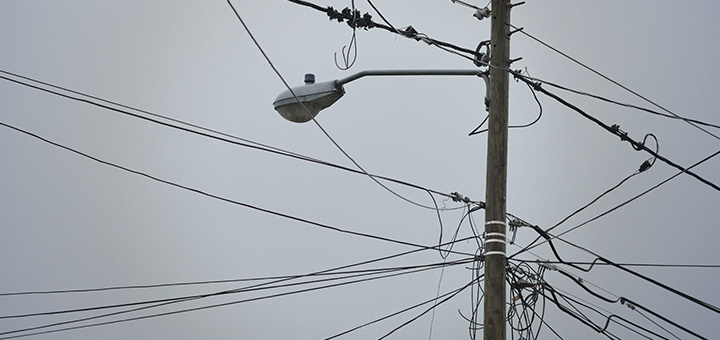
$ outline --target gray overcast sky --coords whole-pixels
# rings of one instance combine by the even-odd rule
[[[408,251],[413,247],[344,234],[220,201],[99,163],[5,127],[0,131],[0,293],[76,289],[264,277],[309,273]],[[0,69],[326,161],[353,167],[316,125],[285,122],[272,108],[272,101],[284,87],[225,1],[67,1],[5,0],[0,2]],[[2,80],[0,84],[0,122],[118,165],[236,201],[343,229],[429,246],[437,244],[441,229],[435,212],[404,202],[364,176],[207,138]],[[542,1],[531,1],[513,9],[512,24],[682,116],[720,125],[718,1]],[[483,120],[485,85],[480,79],[461,77],[409,78],[366,78],[346,85],[347,95],[318,116],[318,122],[364,169],[445,193],[456,192],[484,201],[486,135],[467,136]],[[43,339],[322,339],[434,297],[467,284],[473,278],[467,264],[432,271],[181,314],[36,336]],[[530,128],[510,130],[508,212],[547,229],[636,170],[650,157],[540,93],[543,118]],[[473,62],[425,44],[380,30],[357,30],[357,61],[347,72],[334,65],[353,34],[347,25],[329,21],[323,13],[285,1],[233,1],[234,5],[282,76],[293,86],[302,84],[304,74],[312,71],[321,82],[368,69],[474,69]],[[567,240],[621,263],[719,264],[717,214],[720,192],[689,176],[682,175],[630,204],[563,237]],[[720,149],[720,140],[685,123],[617,106],[547,87],[607,124],[617,124],[635,140],[653,132],[659,141],[661,155],[687,167]],[[713,337],[720,332],[720,315],[616,269],[604,267],[586,273],[569,269],[605,296],[625,296],[704,336]],[[469,48],[490,37],[490,20],[476,21],[471,9],[446,1],[377,0],[372,3],[399,29],[409,25],[433,38]],[[236,283],[68,294],[0,296],[0,317],[208,293],[248,286]],[[524,58],[512,66],[541,79],[647,108],[647,103],[519,33],[511,37],[511,56]],[[414,339],[431,338],[468,338],[468,324],[458,312],[471,316],[473,301],[468,290],[390,336],[395,339]],[[720,306],[719,269],[635,268],[642,273],[715,306]],[[636,176],[554,231],[563,232],[621,203],[677,173],[659,160],[649,171]],[[83,325],[219,304],[295,290],[302,287],[219,296],[69,325]],[[554,287],[673,338],[627,307],[598,300],[557,272],[547,272],[544,279]],[[544,321],[565,339],[606,339],[547,302]],[[511,81],[510,120],[513,126],[533,121],[540,109],[525,85]],[[52,316],[0,319],[0,339],[9,331],[98,315],[97,311]],[[348,334],[345,339],[378,338],[421,312],[416,310]],[[443,262],[438,252],[424,251],[360,269],[419,265]],[[465,213],[458,209],[442,211],[444,241],[449,240]],[[720,157],[693,169],[707,180],[720,185]],[[399,194],[425,205],[434,204],[426,192],[388,183]],[[593,256],[557,241],[558,252],[568,261],[593,261]],[[516,245],[525,246],[538,235],[524,227],[517,232]],[[521,259],[554,259],[546,244]],[[608,331],[624,339],[639,337],[612,322]],[[462,242],[454,250],[473,254],[475,242]],[[380,19],[366,1],[355,1],[357,8]],[[459,229],[459,238],[473,235],[466,218]],[[663,326],[682,339],[693,337],[663,322]],[[315,2],[345,9],[351,1]],[[463,207],[436,195],[440,207]],[[539,339],[558,339],[545,325]],[[585,310],[594,322],[605,323],[601,316]],[[478,224],[485,219],[480,210],[471,216]]]

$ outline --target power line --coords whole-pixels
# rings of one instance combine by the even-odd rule
[[[306,219],[275,211],[263,208],[213,194],[197,189],[167,180],[139,171],[107,161],[101,159],[61,144],[57,143],[33,133],[2,122],[0,122],[0,125],[35,138],[52,145],[100,163],[162,183],[208,197],[261,212],[295,221],[338,232],[368,238],[430,250],[436,250],[438,246],[426,246],[369,234],[351,231],[316,222]],[[464,255],[471,255],[473,254],[458,253]]]
[[[98,103],[91,100],[76,97],[6,77],[0,75],[1,79],[68,99],[88,104],[168,127],[200,136],[217,140],[235,145],[268,152],[296,159],[310,162],[358,174],[368,175],[380,179],[421,190],[449,198],[454,199],[455,195],[444,193],[407,182],[384,176],[370,174],[354,169],[274,147],[225,133],[165,116],[104,99],[38,80],[6,71],[0,70],[1,73],[10,75],[36,83],[103,102],[171,121],[205,131],[203,132],[179,126],[117,108]],[[483,202],[475,201],[473,203],[483,207]],[[209,133],[221,135],[235,140],[224,138]],[[445,208],[439,210],[450,210],[459,208]]]
[[[259,51],[263,56],[271,68],[297,101],[303,108],[315,124],[337,149],[363,173],[373,181],[387,191],[399,198],[413,205],[427,209],[436,210],[435,208],[418,203],[407,198],[397,193],[383,184],[371,175],[357,162],[342,148],[320,124],[300,100],[270,59],[263,49],[233,5],[230,0],[227,0],[227,2]]]
[[[720,265],[716,264],[674,264],[652,263],[622,263],[618,262],[617,265],[627,267],[649,267],[672,268],[683,268],[706,269],[720,269]],[[565,264],[584,265],[607,266],[612,266],[611,264],[607,263],[580,261],[561,261],[539,260],[522,260],[516,259],[516,260],[529,263],[546,264]]]
[[[586,225],[603,217],[621,208],[645,195],[663,185],[682,174],[684,173],[681,171],[660,182],[654,186],[631,198],[582,223],[571,228],[555,236],[551,236],[551,239],[564,235]],[[537,244],[532,245],[539,239],[537,239],[529,245],[508,258],[512,258],[522,253],[535,248],[548,241],[544,240]],[[714,153],[697,162],[688,168],[688,170],[693,168],[719,155],[720,155],[720,150]],[[531,223],[524,222],[523,225],[533,227]]]
[[[554,99],[565,106],[580,114],[584,117],[590,120],[612,134],[618,136],[622,141],[626,141],[632,145],[635,150],[642,150],[650,154],[654,157],[673,167],[674,167],[691,176],[718,191],[720,191],[720,186],[715,184],[696,174],[688,169],[681,166],[662,156],[648,148],[645,144],[634,140],[628,137],[627,133],[621,130],[618,125],[609,126],[596,118],[590,115],[581,109],[558,96],[544,89],[540,84],[532,82],[526,77],[516,72],[512,71],[516,78],[528,84],[532,85],[535,90],[541,92]]]
[[[370,269],[366,270],[346,271],[332,271],[328,270],[309,274],[261,279],[265,281],[274,280],[270,282],[261,283],[241,288],[231,289],[213,293],[192,295],[161,299],[148,300],[90,307],[42,312],[31,313],[0,316],[0,319],[14,319],[41,316],[68,314],[101,310],[136,306],[172,302],[181,302],[211,297],[231,294],[251,292],[313,284],[364,277],[364,276],[379,275],[397,272],[404,272],[403,274],[410,274],[433,269],[455,266],[474,262],[477,259],[471,258],[447,262],[408,266]],[[328,276],[334,275],[337,277],[324,278],[292,283],[282,283],[300,279]]]
[[[619,187],[627,181],[633,177],[648,170],[652,165],[650,161],[645,161],[640,167],[637,171],[626,177],[617,184],[604,192],[588,203],[582,207],[578,209],[550,228],[545,231],[549,232],[556,228],[565,222],[569,219],[587,208],[598,201],[598,200]]]
[[[309,7],[324,13],[332,20],[353,22],[357,24],[356,27],[368,29],[375,28],[379,28],[398,35],[418,41],[422,41],[430,45],[434,46],[451,53],[459,55],[472,61],[479,60],[482,55],[477,51],[459,46],[449,43],[431,38],[425,34],[417,31],[412,26],[408,26],[404,29],[397,29],[388,21],[384,17],[374,5],[368,1],[373,8],[384,21],[387,25],[376,22],[372,20],[372,16],[367,13],[362,16],[362,20],[357,20],[359,13],[354,12],[348,8],[342,11],[337,11],[331,5],[326,8],[306,1],[298,0],[286,0],[293,3]],[[463,55],[462,52],[472,56]]]
[[[94,327],[139,320],[184,313],[239,304],[298,294],[303,293],[353,284],[406,274],[408,273],[394,273],[381,276],[358,279],[351,281],[337,283],[291,291],[251,298],[184,309],[141,316],[122,319],[56,329],[23,334],[6,336],[0,337],[0,340],[24,337],[36,335],[53,333],[84,328]],[[40,326],[24,328],[23,329],[0,333],[0,336],[35,330],[95,319],[130,312],[151,308],[174,303],[197,299],[202,297],[196,297],[183,300],[167,302],[156,305],[138,308],[127,311],[116,312],[100,316],[68,321]],[[216,294],[229,294],[229,291],[224,291]]]
[[[474,284],[478,280],[474,280],[462,287],[424,301],[396,312],[387,315],[365,323],[347,330],[324,339],[325,340],[330,340],[350,333],[360,329],[385,320],[403,313],[422,306],[436,301],[440,298],[452,297],[458,294],[468,287]]]
[[[624,103],[586,92],[573,89],[544,80],[533,78],[543,83],[559,89],[600,100],[602,101],[620,106],[642,111],[663,117],[691,122],[696,124],[714,128],[720,128],[720,125],[713,124],[690,118],[667,114],[660,112],[635,105]]]
[[[564,261],[559,255],[552,241],[553,237],[567,244],[584,251],[596,257],[596,258],[593,262],[601,261],[626,272],[666,290],[694,303],[720,314],[720,308],[669,286],[647,276],[639,273],[633,270],[629,269],[593,252],[586,248],[573,243],[557,236],[552,237],[539,228],[535,227],[534,230],[539,233],[545,238],[557,260],[574,268],[587,272],[591,270],[594,265],[592,265],[588,268],[582,268],[576,265]],[[514,257],[517,253],[513,255]]]
[[[537,42],[572,61],[590,71],[625,90],[673,116],[684,121],[702,131],[719,140],[720,140],[720,136],[718,136],[697,125],[695,121],[689,120],[682,117],[645,97],[625,86],[575,59],[550,45],[529,34],[524,30],[520,30],[519,32]],[[516,28],[515,26],[510,25],[511,27]]]
[[[105,292],[103,291],[164,288],[169,287],[202,285],[246,282],[275,280],[287,280],[312,276],[347,274],[352,272],[338,272],[341,270],[366,265],[373,263],[380,262],[424,251],[426,249],[416,249],[378,258],[333,268],[307,274],[290,275],[235,279],[201,281],[169,283],[142,285],[117,286],[94,288],[58,290],[40,291],[26,291],[20,292],[0,293],[0,297],[5,296],[39,295],[78,293]],[[467,241],[473,238],[462,238],[464,239],[455,240],[442,244],[440,244],[436,247],[444,247],[454,243],[458,243]],[[402,267],[394,267],[396,269]]]

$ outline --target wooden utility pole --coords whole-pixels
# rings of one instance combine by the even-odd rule
[[[509,75],[506,71],[509,67],[509,44],[510,4],[509,0],[492,0],[491,15],[491,50],[489,85],[490,93],[487,154],[485,232],[485,274],[484,287],[485,291],[484,318],[484,340],[506,340],[506,286],[505,282],[506,270],[506,201],[508,125]]]

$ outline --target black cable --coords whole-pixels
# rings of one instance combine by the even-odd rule
[[[543,93],[590,120],[609,132],[619,137],[622,141],[626,141],[632,145],[634,149],[639,151],[642,150],[650,154],[654,157],[673,167],[674,167],[695,178],[718,191],[720,191],[720,187],[689,170],[671,161],[648,148],[647,146],[628,137],[627,133],[619,129],[618,125],[609,126],[576,106],[568,102],[556,95],[544,89],[540,84],[532,82],[524,76],[516,72],[512,71],[512,74],[517,78],[528,84],[532,85],[535,90]]]
[[[233,5],[230,0],[226,0],[241,24],[262,55],[281,81],[309,116],[315,124],[339,151],[359,169],[363,173],[382,188],[399,198],[413,205],[427,209],[433,209],[433,208],[413,201],[395,192],[383,184],[371,175],[342,148],[320,124],[305,106],[279,72],[263,49]],[[355,20],[354,14],[350,19]],[[328,10],[332,9],[330,6]]]
[[[720,308],[682,292],[649,277],[627,268],[605,258],[585,248],[558,237],[555,238],[567,244],[587,252],[596,257],[596,261],[601,261],[624,271],[666,290],[694,303],[720,314]],[[546,238],[557,260],[574,268],[587,272],[591,270],[592,266],[586,269],[564,261],[559,255],[552,242],[548,234],[539,228],[534,229]],[[608,299],[598,296],[600,298],[609,301]]]
[[[312,276],[329,275],[336,275],[341,270],[384,261],[424,251],[426,249],[416,249],[400,253],[382,257],[375,259],[362,261],[356,263],[333,268],[307,274],[302,274],[256,278],[203,281],[172,283],[157,284],[151,285],[141,285],[119,286],[95,288],[62,290],[42,291],[31,291],[4,293],[0,293],[0,296],[41,295],[75,293],[80,293],[99,292],[117,290],[140,289],[161,288],[165,287],[184,286],[245,282],[275,280],[279,280],[275,282]],[[453,242],[463,242],[472,238],[464,238]],[[439,248],[449,245],[450,242],[438,245]],[[480,258],[476,255],[475,258]]]
[[[430,38],[426,35],[417,31],[411,26],[407,26],[407,28],[402,30],[398,30],[387,21],[372,3],[370,4],[388,25],[381,24],[373,21],[370,15],[366,13],[362,16],[364,20],[360,21],[356,27],[365,29],[378,28],[418,41],[422,41],[440,48],[444,50],[451,49],[456,53],[462,52],[473,56],[474,57],[465,56],[467,59],[474,60],[481,54],[472,49],[465,48],[449,43]],[[354,20],[354,13],[348,8],[340,12],[336,10],[331,6],[325,8],[305,1],[295,0],[287,0],[293,3],[309,7],[324,13],[332,20],[336,20],[339,22]]]
[[[370,174],[354,169],[285,150],[249,140],[215,130],[206,128],[169,117],[104,99],[66,88],[41,81],[28,77],[1,70],[0,72],[50,87],[97,100],[103,102],[171,121],[198,129],[234,139],[237,140],[232,140],[172,124],[95,102],[85,99],[72,96],[2,76],[0,78],[14,83],[72,100],[88,104],[119,113],[161,125],[167,127],[228,143],[235,145],[268,152],[288,157],[323,165],[350,172],[369,176],[402,185],[426,191],[449,198],[454,198],[453,195],[426,188],[407,182],[383,176]],[[482,206],[483,202],[473,202]]]
[[[611,321],[647,339],[653,339],[648,336],[617,321],[618,320],[622,321],[636,328],[654,336],[667,340],[669,339],[633,322],[615,314],[609,315],[609,316],[602,313],[598,310],[588,305],[561,293],[548,284],[546,284],[546,288],[550,292],[551,300],[560,309],[567,314],[572,316],[597,332],[609,336],[608,328]],[[600,315],[606,318],[605,324],[601,326],[594,323],[574,306],[570,301],[571,301]],[[562,297],[566,302],[576,310],[574,312],[559,302],[557,298],[558,295]],[[543,295],[545,294],[543,290]]]
[[[432,310],[433,310],[438,306],[450,300],[456,296],[465,289],[469,287],[476,282],[473,280],[462,288],[453,294],[436,303],[431,307],[427,309],[421,313],[407,321],[396,327],[378,339],[381,340],[386,338],[398,330],[406,326],[415,321]]]
[[[542,118],[543,108],[534,91],[530,85],[528,85],[528,89],[529,88],[539,108],[539,113],[536,119],[531,122],[527,124],[514,126],[508,126],[508,128],[526,128],[531,126],[538,122]],[[488,129],[485,129],[478,131],[479,128],[483,126],[490,116],[488,115],[481,123],[478,127],[476,127],[473,131],[469,133],[469,137],[474,135],[483,133],[488,131]]]
[[[365,278],[350,281],[331,284],[292,291],[222,303],[155,314],[97,323],[85,325],[68,327],[64,328],[6,337],[0,337],[0,339],[8,339],[78,329],[138,320],[170,315],[219,307],[274,298],[341,286],[398,276],[428,270],[428,268],[410,271],[405,273],[393,273],[375,277]],[[69,324],[117,315],[130,312],[134,312],[167,305],[174,303],[190,301],[214,296],[251,291],[245,287],[240,289],[232,290],[209,294],[188,297],[144,307],[96,316],[56,323],[10,331],[1,332],[0,335],[5,335],[18,333]],[[277,287],[267,287],[262,289],[279,288]]]
[[[696,125],[697,122],[683,118],[673,112],[641,95],[616,81],[573,58],[539,39],[529,34],[524,30],[518,31],[539,43],[554,51],[601,77],[649,103],[675,117],[684,121],[715,138],[720,140],[720,137]],[[511,27],[516,28],[515,26],[511,25]]]
[[[568,88],[548,81],[542,80],[541,82],[548,85],[570,92],[581,95],[586,96],[606,102],[620,106],[634,109],[642,111],[656,115],[668,118],[680,120],[710,127],[715,128],[720,128],[720,125],[713,124],[694,119],[684,117],[676,115],[672,115],[663,113],[653,110],[630,104],[620,102],[613,100],[597,95],[589,93]]]
[[[681,171],[664,180],[652,187],[639,194],[612,208],[580,224],[556,236],[552,236],[553,238],[561,236],[588,224],[619,209],[643,196],[682,174],[684,173]],[[688,169],[691,169],[719,155],[720,155],[720,150],[691,165]],[[535,248],[547,241],[542,241],[542,242],[534,245],[530,245],[517,252],[508,258],[512,258],[524,252]],[[525,226],[537,227],[526,222]]]
[[[647,160],[641,164],[638,170],[628,176],[615,185],[604,192],[582,207],[576,210],[551,227],[544,231],[545,235],[562,224],[572,217],[586,209],[606,195],[619,187],[631,178],[651,168],[654,163],[654,158],[653,161]],[[511,256],[511,258],[527,250],[530,250],[538,246],[537,242],[544,237],[542,232],[540,235],[522,250]],[[566,233],[578,228],[580,226],[577,226],[565,232]],[[534,229],[539,227],[525,223]],[[557,236],[563,235],[561,234]]]
[[[433,302],[440,298],[444,298],[452,295],[453,296],[458,294],[468,287],[474,283],[474,281],[462,287],[422,302],[398,311],[376,319],[365,323],[329,337],[323,340],[330,340],[347,334],[365,327],[385,320],[403,313],[422,306]]]
[[[397,267],[350,271],[346,272],[332,272],[324,271],[319,273],[282,277],[271,282],[262,283],[240,288],[225,290],[213,293],[192,295],[161,299],[148,300],[90,307],[52,311],[0,316],[0,319],[14,319],[43,316],[67,314],[137,306],[142,305],[158,304],[163,304],[167,302],[180,302],[230,294],[242,293],[314,284],[340,280],[344,280],[373,275],[380,275],[388,273],[405,271],[401,275],[450,266],[456,266],[474,262],[476,259],[464,259],[454,261],[421,265]],[[338,277],[324,278],[292,283],[282,283],[298,279],[326,276],[333,275]]]
[[[2,122],[0,122],[0,125],[35,138],[52,145],[103,164],[159,182],[218,200],[247,208],[280,217],[326,229],[332,230],[337,232],[400,244],[431,250],[435,250],[436,246],[426,246],[369,234],[351,231],[312,221],[302,218],[259,207],[249,204],[212,194],[187,186],[166,180],[135,170],[113,163],[106,161],[74,149],[49,140],[38,135]],[[459,254],[472,256],[472,254],[454,252]]]
[[[624,178],[617,184],[611,188],[607,190],[588,203],[576,210],[571,214],[567,216],[553,226],[544,231],[549,232],[558,227],[565,222],[582,211],[586,209],[592,205],[604,196],[608,194],[618,188],[630,179],[650,169],[655,161],[649,162],[651,161],[647,160],[641,164],[639,169],[628,176]]]
[[[349,271],[339,271],[345,269],[362,266],[373,263],[380,262],[416,253],[426,249],[415,249],[409,251],[374,259],[307,274],[301,274],[252,278],[223,280],[205,281],[166,283],[150,285],[141,285],[119,286],[81,289],[74,289],[43,291],[30,291],[7,293],[0,293],[0,297],[5,296],[42,295],[80,293],[93,293],[120,290],[131,290],[173,287],[203,285],[211,284],[268,281],[273,280],[273,282],[262,284],[264,285],[313,276],[323,276],[344,274],[361,273],[369,271],[377,271],[378,269],[359,270]],[[394,267],[382,269],[383,270],[401,269],[409,267]],[[8,316],[0,316],[0,319],[8,318]],[[463,239],[455,242],[461,242],[468,239]],[[448,244],[443,244],[439,246],[445,246]]]
[[[720,265],[696,264],[664,264],[642,263],[617,263],[617,265],[628,267],[652,267],[675,268],[720,268]],[[594,262],[572,261],[560,261],[528,260],[524,260],[516,259],[516,260],[524,262],[542,264],[564,264],[587,265],[593,266],[598,265],[607,266],[612,264],[604,263],[598,263],[596,258]]]
[[[655,321],[651,319],[635,308],[630,308],[635,311],[649,321],[659,328],[666,332],[678,340],[682,340],[681,339],[671,332],[665,328],[663,327]]]

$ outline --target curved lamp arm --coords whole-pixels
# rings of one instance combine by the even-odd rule
[[[479,76],[486,82],[486,96],[485,101],[487,105],[488,95],[488,72],[475,69],[472,70],[370,70],[362,71],[341,79],[327,82],[315,83],[314,75],[310,74],[306,75],[305,85],[283,91],[275,100],[273,104],[278,113],[287,120],[300,123],[310,121],[322,110],[330,106],[345,94],[343,85],[366,76]]]

